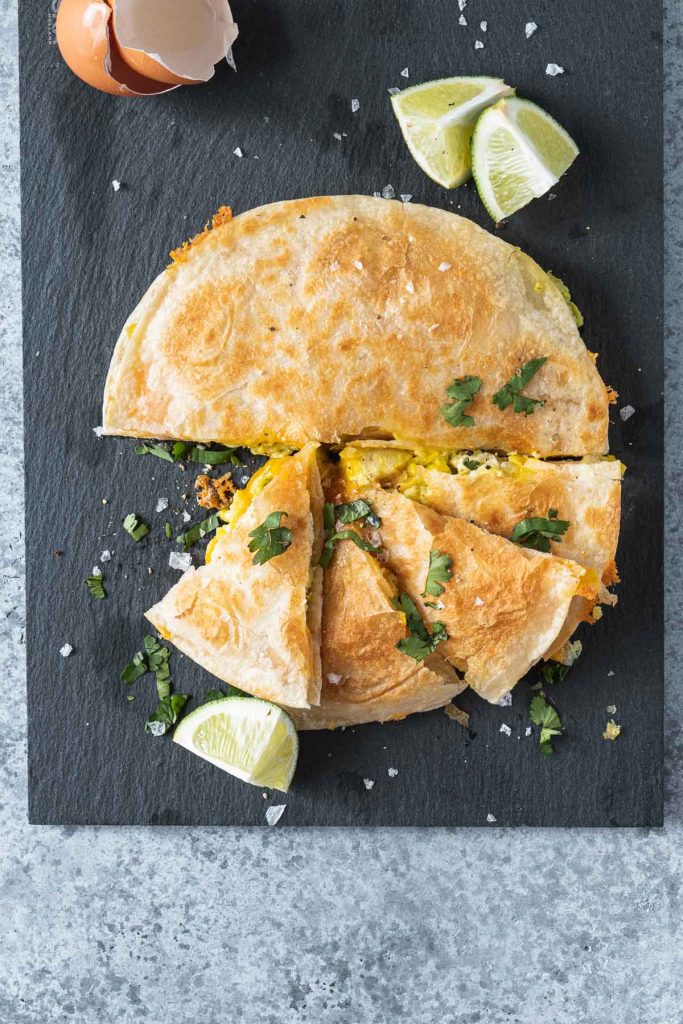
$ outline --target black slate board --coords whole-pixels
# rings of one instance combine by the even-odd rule
[[[469,0],[462,28],[456,0],[315,2],[311,0],[235,0],[238,75],[223,66],[209,85],[150,100],[122,100],[99,95],[74,79],[58,57],[48,3],[21,0],[22,193],[26,415],[30,821],[39,823],[262,824],[268,802],[287,802],[282,824],[482,825],[491,813],[499,824],[656,826],[662,822],[662,461],[661,6],[636,0],[538,0],[532,7],[507,0]],[[597,628],[584,630],[584,656],[555,695],[568,733],[551,759],[540,758],[536,738],[525,738],[530,680],[516,689],[512,708],[491,708],[467,694],[459,702],[472,712],[473,737],[440,712],[385,726],[302,736],[297,782],[285,800],[241,784],[163,739],[144,735],[143,720],[155,702],[150,682],[137,684],[138,700],[127,703],[117,675],[146,632],[141,615],[175,580],[155,501],[192,490],[192,475],[167,464],[134,456],[132,441],[96,438],[103,382],[119,327],[172,248],[226,201],[239,211],[274,200],[323,193],[374,192],[387,184],[421,202],[456,210],[491,228],[472,185],[449,194],[426,179],[407,153],[390,111],[387,88],[407,84],[399,71],[408,65],[411,83],[456,73],[501,75],[551,111],[578,141],[583,153],[551,200],[540,200],[511,220],[502,234],[565,279],[586,315],[585,340],[599,354],[602,374],[637,411],[626,424],[613,415],[612,450],[630,464],[624,492],[620,601]],[[187,659],[173,656],[176,686],[201,698],[211,680]],[[104,547],[115,551],[106,569],[108,600],[95,603],[82,584]],[[133,510],[155,526],[148,540],[136,546],[120,531],[121,518]],[[612,703],[625,730],[616,744],[600,739]],[[549,60],[565,66],[563,77],[544,74]],[[532,16],[540,28],[528,42],[523,27]],[[58,652],[66,640],[75,648],[66,660]],[[510,739],[498,731],[503,721],[514,729]],[[360,112],[351,114],[351,97],[360,98]]]

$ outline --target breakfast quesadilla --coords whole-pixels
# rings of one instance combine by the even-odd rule
[[[232,504],[227,524],[219,529],[207,550],[207,565],[190,571],[145,615],[166,639],[217,677],[259,697],[293,707],[307,707],[320,701],[320,630],[322,573],[319,564],[322,540],[321,530],[323,498],[315,445],[308,445],[295,456],[269,461],[237,495]]]
[[[306,710],[289,709],[298,729],[319,729],[398,719],[446,705],[465,688],[450,665],[436,652],[419,663],[396,647],[406,636],[406,616],[394,606],[398,593],[394,582],[375,557],[347,540],[336,545],[332,559],[324,575],[322,637],[322,688],[320,705]]]
[[[429,626],[438,652],[448,658],[456,669],[464,673],[465,682],[488,701],[497,702],[555,645],[573,599],[576,595],[594,599],[596,589],[590,584],[589,573],[575,562],[519,546],[503,538],[487,532],[461,518],[445,516],[398,493],[375,487],[361,493],[381,521],[380,538],[389,569],[395,574],[399,586]]]
[[[243,445],[266,451],[301,448],[306,442],[338,443],[357,438],[387,439],[451,449],[476,447],[546,456],[600,454],[607,450],[608,394],[556,281],[525,254],[466,219],[441,210],[361,196],[330,196],[275,203],[235,217],[224,207],[209,229],[172,254],[174,262],[157,278],[126,322],[112,358],[104,396],[103,431],[111,434]]]
[[[517,455],[505,457],[483,452],[419,452],[367,442],[347,446],[341,453],[342,474],[347,487],[367,486],[373,483],[392,484],[404,494],[444,514],[461,517],[493,533],[510,538],[518,524],[529,517],[547,517],[549,509],[556,509],[561,520],[569,522],[567,530],[549,550],[594,571],[599,588],[598,599],[602,604],[615,604],[617,598],[606,589],[618,581],[615,559],[620,527],[621,483],[624,467],[617,459],[553,462]],[[575,597],[553,653],[562,647],[582,621],[593,622],[593,603],[581,597]]]

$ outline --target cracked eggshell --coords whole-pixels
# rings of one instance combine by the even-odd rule
[[[140,74],[123,61],[111,29],[112,8],[103,0],[61,0],[57,13],[56,24],[56,40],[63,59],[76,76],[94,88],[113,95],[132,96],[155,95],[169,90],[169,84],[151,79]]]
[[[113,30],[124,61],[137,72],[147,77],[173,85],[196,84],[207,81],[214,75],[214,66],[224,58],[233,65],[231,48],[238,34],[227,0],[109,0],[114,11]]]

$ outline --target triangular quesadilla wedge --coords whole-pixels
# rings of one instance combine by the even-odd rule
[[[184,574],[180,581],[145,615],[163,636],[213,675],[254,695],[294,707],[306,707],[319,701],[321,684],[319,653],[322,573],[320,568],[322,492],[315,445],[309,445],[295,456],[270,460],[238,495],[231,508],[230,522],[219,530],[207,551],[208,564]],[[256,550],[254,532],[274,514],[281,522],[270,521]],[[253,564],[261,556],[278,551],[262,564]],[[280,527],[292,534],[286,547],[287,536],[277,532]]]
[[[465,682],[488,701],[497,702],[554,646],[575,595],[594,597],[586,571],[577,563],[521,547],[459,518],[444,516],[396,492],[373,488],[362,493],[381,519],[380,536],[390,570],[436,635],[445,628],[448,637],[436,647],[464,676]],[[443,571],[436,574],[436,585],[429,586],[431,562],[437,559]]]
[[[551,552],[594,571],[600,584],[598,598],[602,604],[615,604],[617,598],[606,589],[618,581],[615,559],[619,535],[623,464],[614,459],[590,459],[582,461],[546,461],[518,455],[500,456],[486,452],[455,452],[415,451],[368,441],[346,447],[341,453],[341,468],[346,487],[366,486],[371,483],[390,484],[406,495],[442,513],[463,518],[493,533],[509,538],[518,524],[529,517],[546,517],[550,509],[556,509],[560,519],[571,523],[565,534],[551,545]],[[553,652],[561,656],[563,646],[582,621],[594,622],[594,603],[577,596],[572,602],[568,616]]]
[[[113,356],[104,395],[103,430],[108,434],[218,442],[261,448],[275,445],[299,448],[306,442],[335,443],[356,438],[385,438],[445,448],[481,447],[501,451],[534,452],[544,456],[600,454],[607,450],[608,394],[555,280],[522,252],[468,220],[442,210],[361,196],[326,196],[271,204],[234,217],[224,207],[210,228],[172,255],[174,262],[154,282],[124,326]],[[465,411],[446,390],[464,377],[474,389]],[[516,376],[525,367],[531,376]]]
[[[306,710],[289,709],[298,729],[321,729],[401,719],[412,713],[428,711],[446,705],[465,688],[450,665],[436,652],[420,663],[399,650],[396,645],[406,637],[406,618],[392,604],[398,593],[395,583],[374,556],[346,540],[336,545],[332,560],[324,572],[322,639],[322,689],[320,705]]]

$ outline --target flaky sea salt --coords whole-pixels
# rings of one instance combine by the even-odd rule
[[[352,262],[355,268],[359,270],[363,270],[363,264],[360,260],[356,260]]]
[[[409,78],[409,69],[410,68],[406,67],[405,68],[401,70],[400,75],[405,78]]]
[[[525,35],[528,40],[536,31],[538,27],[534,21],[526,23],[525,28]]]
[[[374,780],[368,779],[369,778],[364,778],[363,780],[365,788],[369,791],[373,788],[375,783]]]
[[[112,187],[114,191],[114,192],[118,192],[120,190],[121,186],[121,182],[117,179],[113,179],[111,182]]]
[[[414,285],[412,281],[408,281],[406,285],[406,291],[410,293],[410,294],[414,294],[415,290]]]
[[[389,87],[388,91],[390,95],[395,95],[401,92],[400,88],[396,87]]]
[[[459,25],[466,27],[468,23],[466,18],[462,13],[459,18]]]
[[[474,46],[475,50],[480,50],[484,48],[484,43],[479,40],[476,40]]]
[[[532,732],[532,730],[531,726],[527,726],[525,730],[525,736],[527,737],[531,736]]]
[[[243,152],[239,146],[233,150],[234,155],[235,155],[239,158],[243,158]]]
[[[497,819],[496,820],[495,816],[490,813],[486,815],[486,821],[489,823],[496,823]]]
[[[93,432],[96,436],[96,437],[101,438],[103,434],[103,430],[104,430],[103,426],[96,426],[92,428]]]
[[[553,77],[558,75],[563,74],[565,69],[561,66],[553,62],[547,64],[545,71],[546,75]]]
[[[102,572],[98,565],[92,567],[92,575],[97,577],[101,577],[102,576]]]
[[[464,10],[467,5],[467,0],[458,0],[458,4],[460,12],[464,11]]]
[[[275,826],[280,819],[285,811],[286,805],[273,805],[267,808],[266,813],[266,821],[269,826]]]
[[[344,676],[336,673],[326,673],[326,679],[329,684],[335,686],[340,684]]]
[[[631,405],[627,405],[620,409],[620,417],[623,422],[625,422],[632,417],[635,413],[635,408]]]
[[[73,652],[73,647],[69,643],[65,643],[59,650],[60,655],[65,658],[69,656]]]
[[[452,265],[450,263],[446,262],[441,262],[438,267],[439,272],[444,272],[450,269]]]
[[[360,108],[360,101],[356,98],[351,99],[351,109],[352,113],[357,112]]]
[[[512,702],[512,694],[513,693],[509,692],[505,694],[496,702],[497,706],[504,707],[511,706]]]
[[[400,194],[400,198],[403,203],[407,203],[411,201],[412,199],[412,194]]]
[[[480,24],[480,28],[482,32],[486,32],[487,30],[488,24],[487,26],[487,21],[481,21]]]
[[[383,199],[391,199],[395,198],[395,190],[391,184],[388,184],[383,187],[381,194]]]
[[[339,141],[343,140],[342,139],[342,134],[338,132],[334,132],[333,135],[333,137]]]
[[[192,568],[192,558],[190,552],[182,553],[172,551],[169,556],[169,566],[180,571],[185,572]]]
[[[111,560],[111,553],[109,549],[105,549],[101,552],[100,559],[101,562],[107,562]]]
[[[167,498],[163,497],[159,497],[157,501],[156,508],[156,512],[160,512],[165,510],[168,508],[169,502]]]
[[[191,521],[191,516],[188,512],[184,511],[182,513],[182,518],[184,523],[187,523]]]
[[[502,723],[500,727],[499,732],[504,734],[509,737],[512,733],[511,729],[506,723]]]
[[[474,602],[475,606],[480,607],[484,605],[484,603],[483,598],[482,600],[480,596],[477,596]]]
[[[398,769],[394,768],[390,768],[389,767],[388,772],[389,777],[396,777],[398,774]]]

